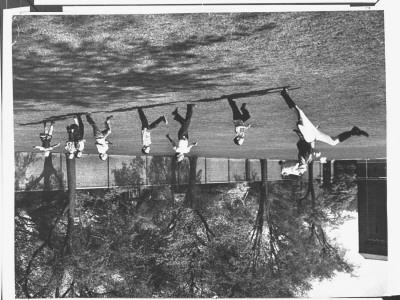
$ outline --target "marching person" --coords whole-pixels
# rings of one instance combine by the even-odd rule
[[[82,152],[84,148],[84,143],[87,141],[83,139],[84,133],[84,125],[80,114],[73,116],[74,122],[74,124],[67,126],[68,138],[68,142],[67,140],[65,148],[69,153],[68,159],[73,159],[74,155],[78,158],[82,157]]]
[[[50,153],[52,150],[60,145],[60,143],[58,143],[54,145],[50,145],[50,143],[52,139],[53,127],[54,121],[51,121],[49,128],[46,127],[46,121],[43,122],[44,126],[44,132],[39,134],[40,139],[42,142],[42,146],[36,146],[32,147],[35,149],[39,149],[43,153],[45,157],[49,157]]]
[[[364,136],[369,137],[369,134],[355,126],[349,131],[345,131],[334,137],[331,136],[324,133],[311,123],[304,113],[294,102],[289,95],[286,87],[281,92],[281,94],[289,108],[294,110],[298,118],[297,125],[297,129],[292,130],[299,136],[299,141],[297,142],[298,154],[298,161],[293,165],[289,165],[280,161],[280,165],[282,166],[282,175],[289,175],[291,174],[299,176],[303,174],[307,169],[307,164],[313,160],[313,156],[320,157],[321,153],[315,149],[315,142],[320,141],[328,144],[334,146],[344,141],[352,136]]]
[[[107,117],[105,123],[105,130],[101,131],[96,124],[92,118],[91,113],[87,113],[86,118],[88,122],[92,127],[93,129],[93,133],[95,140],[95,144],[97,148],[99,154],[99,158],[104,161],[106,160],[108,156],[107,151],[110,147],[107,145],[112,145],[112,143],[106,139],[111,133],[111,120],[113,117],[112,115]]]
[[[233,114],[233,123],[235,127],[235,131],[236,135],[233,141],[237,145],[241,146],[243,144],[244,140],[245,131],[250,128],[250,125],[245,126],[245,122],[249,120],[250,119],[250,115],[247,109],[246,108],[246,103],[242,103],[240,110],[238,108],[236,103],[232,98],[228,98],[229,106],[230,104]]]
[[[179,108],[177,108],[171,113],[174,115],[174,119],[182,125],[178,132],[178,145],[173,141],[168,134],[166,136],[173,146],[173,148],[176,152],[175,156],[178,162],[182,161],[185,153],[189,153],[193,146],[197,145],[197,142],[193,143],[189,146],[189,136],[188,132],[193,112],[193,108],[196,104],[187,104],[187,110],[185,119],[178,112]]]
[[[164,122],[167,126],[168,122],[165,116],[163,115],[149,125],[148,121],[146,117],[142,108],[138,108],[138,111],[141,122],[141,128],[142,142],[143,146],[141,150],[143,154],[147,155],[150,151],[151,137],[151,131],[157,127],[159,123]]]

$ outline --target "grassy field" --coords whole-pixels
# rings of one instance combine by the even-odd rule
[[[108,152],[118,154],[139,154],[141,145],[140,136],[140,123],[136,109],[139,106],[152,106],[145,111],[151,121],[163,113],[170,117],[169,126],[160,125],[153,133],[152,155],[174,153],[164,135],[169,132],[176,139],[177,125],[170,114],[176,106],[184,108],[189,101],[198,101],[190,132],[191,140],[200,142],[192,154],[209,157],[292,158],[296,156],[296,135],[291,131],[295,125],[295,115],[288,109],[278,92],[284,86],[301,87],[291,91],[291,95],[314,123],[319,124],[326,133],[335,135],[356,125],[370,133],[370,138],[355,138],[335,147],[316,144],[328,158],[367,158],[386,157],[386,129],[384,15],[381,11],[338,12],[209,14],[82,16],[18,16],[13,21],[13,54],[15,151],[26,151],[41,143],[38,136],[42,129],[41,120],[48,118],[56,119],[53,141],[63,143],[67,137],[65,129],[74,113],[92,111],[95,120],[101,124],[109,113],[114,115],[110,140],[119,145]],[[241,148],[232,143],[234,137],[231,112],[224,95],[233,95],[239,104],[246,101],[251,114],[251,127]],[[86,125],[87,152],[96,153],[89,125]]]

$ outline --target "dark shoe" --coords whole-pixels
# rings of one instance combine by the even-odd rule
[[[92,113],[91,112],[87,112],[86,115],[87,116],[91,117]]]
[[[51,123],[51,125],[55,124],[55,121],[52,120]]]
[[[166,117],[164,116],[166,115],[162,115],[163,120],[166,125],[168,124],[168,121]]]
[[[187,106],[195,107],[197,105],[195,104],[188,104]]]
[[[243,103],[241,106],[241,110],[246,109],[246,107],[247,103]]]
[[[179,108],[177,107],[172,113],[172,115],[177,115],[179,112]]]
[[[351,133],[352,135],[361,136],[369,137],[369,134],[366,132],[362,130],[361,130],[356,126],[354,126],[351,131]]]
[[[111,115],[107,117],[106,120],[107,121],[108,121],[112,119],[113,119],[113,115]]]

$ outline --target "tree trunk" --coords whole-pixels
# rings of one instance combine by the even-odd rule
[[[63,254],[64,255],[72,253],[72,240],[74,220],[74,213],[76,193],[76,177],[75,158],[69,160],[66,155],[67,176],[68,186],[68,199],[69,203],[68,216],[68,226],[66,235],[64,243]]]
[[[196,208],[196,204],[194,198],[194,193],[196,181],[197,169],[197,157],[189,157],[189,163],[190,161],[189,170],[189,181],[186,195],[185,196],[185,206],[192,208]]]

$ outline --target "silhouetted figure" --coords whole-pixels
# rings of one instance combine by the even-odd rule
[[[83,139],[84,133],[84,125],[80,113],[79,115],[73,116],[74,122],[75,123],[67,127],[68,136],[68,140],[66,143],[65,148],[69,153],[68,158],[71,159],[75,156],[79,159],[82,155],[82,151],[84,150],[84,143],[87,141]]]
[[[108,156],[107,151],[109,149],[108,145],[112,145],[112,143],[105,139],[110,135],[111,131],[111,120],[114,116],[110,116],[106,118],[105,125],[105,129],[102,131],[100,130],[94,121],[91,116],[91,113],[87,113],[86,116],[88,123],[92,126],[93,130],[93,134],[95,139],[95,144],[97,148],[99,154],[99,158],[104,161],[105,160],[106,160]]]
[[[39,135],[42,142],[42,146],[36,146],[32,147],[35,149],[39,149],[43,153],[45,157],[49,157],[50,153],[52,150],[60,145],[60,143],[54,145],[50,145],[50,143],[52,139],[53,127],[54,121],[51,121],[50,125],[47,129],[46,125],[46,121],[43,122],[44,126],[44,132]]]
[[[188,132],[193,112],[193,108],[196,104],[188,104],[187,107],[186,117],[184,118],[180,115],[177,107],[171,114],[174,115],[174,119],[182,125],[178,132],[178,145],[173,141],[168,134],[166,136],[169,140],[173,146],[173,148],[176,152],[175,156],[178,162],[183,160],[185,153],[189,153],[193,146],[197,145],[197,142],[193,143],[189,146],[189,136]]]
[[[233,99],[229,98],[228,97],[229,106],[230,104],[233,114],[233,123],[235,127],[235,130],[236,136],[233,141],[234,141],[234,143],[240,146],[243,144],[244,140],[245,131],[249,128],[250,128],[250,125],[245,126],[245,122],[249,120],[250,116],[249,112],[246,108],[246,103],[243,103],[239,111],[236,103]]]
[[[349,131],[345,131],[334,137],[326,134],[319,130],[318,127],[314,126],[299,107],[294,102],[289,95],[287,90],[285,87],[281,92],[281,96],[283,97],[289,108],[295,111],[298,119],[297,124],[297,129],[293,129],[299,137],[299,141],[297,142],[298,154],[298,161],[295,163],[284,162],[280,161],[282,168],[282,175],[302,175],[307,169],[307,164],[313,160],[313,156],[320,157],[321,153],[315,149],[315,141],[320,141],[328,144],[334,146],[353,136],[369,136],[367,132],[360,130],[356,125]]]
[[[157,127],[159,123],[164,122],[167,126],[168,122],[165,116],[163,115],[149,125],[148,121],[146,117],[142,108],[138,108],[138,111],[139,115],[142,125],[141,130],[142,138],[142,142],[143,146],[141,150],[143,154],[147,154],[150,152],[151,136],[151,131]]]

